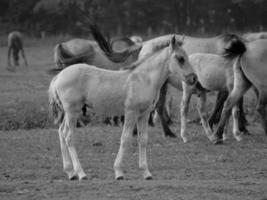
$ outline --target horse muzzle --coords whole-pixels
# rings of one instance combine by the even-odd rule
[[[186,76],[185,75],[185,80],[186,84],[191,85],[192,85],[196,83],[198,79],[196,74],[192,73],[190,74]]]

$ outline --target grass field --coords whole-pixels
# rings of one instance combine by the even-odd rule
[[[80,160],[90,180],[81,182],[75,181],[68,181],[62,169],[62,162],[57,131],[53,126],[48,115],[48,103],[47,90],[52,76],[44,72],[53,66],[53,43],[44,41],[26,46],[26,54],[29,64],[28,69],[18,68],[15,73],[6,71],[6,59],[7,51],[6,47],[0,47],[0,130],[0,189],[0,199],[21,199],[25,200],[34,199],[72,199],[88,199],[92,200],[103,199],[134,199],[138,200],[145,199],[151,200],[166,199],[241,200],[262,200],[267,197],[267,139],[257,121],[252,121],[253,115],[248,115],[251,123],[249,129],[253,136],[246,136],[242,142],[237,143],[229,133],[230,138],[224,145],[214,146],[207,140],[200,125],[194,124],[188,124],[189,143],[183,144],[181,138],[173,139],[163,138],[161,128],[157,126],[149,129],[148,161],[154,179],[149,181],[142,180],[141,175],[137,168],[137,157],[136,140],[132,139],[132,146],[125,166],[127,179],[120,181],[114,181],[113,162],[118,151],[121,128],[108,126],[98,123],[90,124],[87,128],[78,129],[78,149]],[[178,117],[178,104],[181,93],[175,93],[173,112]],[[253,102],[246,102],[251,106],[246,109],[249,114],[253,113]],[[180,129],[178,122],[171,127],[178,134]],[[191,117],[195,117],[195,107],[190,107]]]

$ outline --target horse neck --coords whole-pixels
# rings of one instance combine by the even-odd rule
[[[134,71],[138,73],[145,74],[149,79],[155,87],[155,88],[159,89],[170,75],[170,72],[168,68],[170,56],[168,51],[170,50],[168,48],[164,48],[159,54],[153,56],[147,60],[135,69]]]

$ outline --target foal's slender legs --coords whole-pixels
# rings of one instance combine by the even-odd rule
[[[205,133],[210,140],[211,142],[214,138],[213,137],[212,131],[209,125],[208,120],[208,114],[206,112],[206,93],[204,92],[202,92],[199,97],[198,102],[197,109],[201,119],[202,125],[205,131]]]
[[[61,150],[63,162],[63,168],[64,170],[67,174],[69,178],[69,179],[74,180],[72,179],[76,178],[75,174],[74,174],[72,161],[70,156],[69,151],[66,145],[65,137],[66,133],[69,130],[65,129],[67,128],[65,124],[65,119],[64,117],[63,121],[60,126],[58,131],[59,133],[59,135]]]
[[[183,92],[182,99],[180,107],[181,119],[181,132],[180,134],[182,139],[185,144],[188,140],[185,134],[186,130],[187,121],[187,117],[188,109],[190,101],[192,94],[192,92],[184,82],[183,85]]]
[[[138,135],[139,153],[139,168],[142,170],[144,179],[151,179],[152,177],[152,176],[148,168],[147,159],[147,155],[146,151],[148,139],[148,120],[149,114],[145,114],[145,115],[140,117],[137,122],[138,130],[139,135]]]
[[[137,120],[136,117],[136,113],[133,111],[129,111],[125,113],[125,119],[122,133],[120,141],[120,145],[119,150],[114,163],[115,179],[122,179],[124,178],[124,174],[122,168],[122,163],[125,157],[125,155],[127,152],[128,148],[130,144],[130,140],[132,136],[132,133],[134,129]]]
[[[66,139],[65,137],[66,142],[69,152],[70,156],[72,160],[74,170],[74,174],[78,176],[79,180],[86,179],[86,175],[83,170],[80,163],[74,144],[75,144],[75,132],[74,132],[79,114],[79,112],[76,113],[65,113],[66,121],[66,125],[67,125],[69,130],[67,132]]]

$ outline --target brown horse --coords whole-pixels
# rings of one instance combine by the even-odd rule
[[[17,31],[12,31],[14,32],[9,33],[8,38],[8,67],[12,67],[10,58],[12,53],[13,61],[14,66],[18,66],[19,64],[19,52],[21,52],[22,57],[24,61],[24,65],[26,66],[28,65],[26,57],[24,52],[23,43],[23,37],[22,33],[21,33]]]

